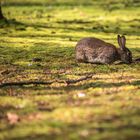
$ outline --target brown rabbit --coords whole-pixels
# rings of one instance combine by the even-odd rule
[[[125,43],[126,45],[126,39],[124,35],[121,37],[119,34],[118,37],[118,43],[120,47],[121,48],[117,48],[112,44],[108,43],[96,38],[88,37],[90,38],[84,38],[79,41],[76,46],[76,60],[79,62],[91,63],[102,64],[110,64],[118,60],[122,60],[121,61],[128,64],[132,62],[132,55],[131,51],[127,48],[126,49]]]

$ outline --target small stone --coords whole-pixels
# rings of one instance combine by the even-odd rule
[[[80,92],[76,95],[80,98],[85,97],[87,95],[85,93],[81,92]]]
[[[28,66],[32,66],[32,63],[29,63]]]

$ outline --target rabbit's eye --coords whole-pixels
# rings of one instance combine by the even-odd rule
[[[130,55],[130,52],[127,52],[127,55]]]

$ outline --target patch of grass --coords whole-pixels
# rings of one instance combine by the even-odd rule
[[[139,63],[128,65],[124,64],[98,65],[78,63],[75,60],[75,47],[76,43],[80,38],[90,36],[100,38],[117,46],[117,34],[125,34],[127,39],[127,47],[132,51],[134,59],[139,58],[140,47],[139,12],[139,1],[134,0],[128,1],[119,0],[95,1],[90,0],[88,1],[82,0],[78,1],[70,0],[55,0],[57,1],[43,0],[39,1],[35,0],[8,0],[3,7],[3,11],[8,20],[7,22],[3,21],[0,22],[0,82],[28,81],[31,80],[50,81],[55,79],[58,80],[77,79],[88,74],[93,74],[92,79],[71,85],[56,82],[51,85],[45,86],[34,85],[19,87],[6,87],[0,89],[0,140],[18,140],[41,139],[39,140],[54,139],[58,140],[67,139],[75,140],[79,139],[98,140],[115,139],[119,140],[140,139],[140,134],[138,133],[140,129],[140,109],[139,105],[140,99],[140,67]],[[8,113],[16,114],[19,118],[13,125],[8,118]]]

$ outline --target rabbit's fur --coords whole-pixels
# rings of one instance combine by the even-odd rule
[[[112,44],[105,42],[99,39],[90,37],[81,39],[77,44],[76,47],[76,60],[79,62],[102,64],[110,64],[118,60],[120,60],[125,63],[131,63],[132,61],[132,54],[129,49],[125,47],[126,40],[125,36],[122,36],[118,35],[118,43],[120,47],[118,48],[117,48]]]

